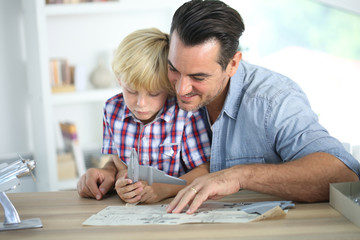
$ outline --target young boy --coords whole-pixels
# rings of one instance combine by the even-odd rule
[[[209,140],[203,120],[198,112],[187,112],[180,109],[176,103],[173,90],[167,77],[167,65],[169,45],[169,36],[154,28],[135,31],[127,36],[120,44],[115,54],[112,66],[115,74],[122,88],[123,92],[109,99],[104,106],[103,133],[103,141],[102,154],[112,154],[111,158],[102,169],[89,169],[80,179],[78,183],[78,192],[81,197],[94,197],[99,200],[110,190],[114,187],[121,199],[129,203],[141,202],[152,203],[175,195],[185,186],[154,183],[150,186],[144,180],[133,183],[127,176],[127,166],[132,148],[136,149],[139,156],[139,164],[153,166],[171,175],[185,179],[190,184],[194,178],[209,173],[210,147]]]

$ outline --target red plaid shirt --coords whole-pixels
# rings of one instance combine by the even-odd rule
[[[155,167],[173,176],[180,176],[192,169],[210,160],[210,146],[209,139],[204,122],[199,112],[187,112],[179,108],[176,102],[176,98],[168,98],[163,107],[152,122],[144,125],[142,122],[135,118],[125,104],[122,94],[118,94],[106,101],[104,109],[103,126],[103,141],[102,154],[117,154],[121,160],[128,164],[130,155],[132,148],[137,149],[139,157],[139,164],[151,166]]]

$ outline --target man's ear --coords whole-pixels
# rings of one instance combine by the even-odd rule
[[[227,67],[228,76],[231,77],[236,73],[237,69],[242,58],[242,53],[239,51],[238,50],[230,61]]]

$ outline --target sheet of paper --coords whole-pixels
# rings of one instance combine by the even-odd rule
[[[94,215],[93,215],[83,222],[83,225],[102,226],[134,225],[157,224],[171,225],[191,223],[248,223],[261,215],[255,213],[251,214],[244,212],[241,208],[252,203],[235,203],[213,202],[206,202],[197,211],[197,212],[191,215],[185,214],[187,213],[173,214],[167,213],[165,209],[167,205],[148,205],[126,206],[109,206]],[[274,216],[284,215],[286,213],[279,207],[278,207]]]

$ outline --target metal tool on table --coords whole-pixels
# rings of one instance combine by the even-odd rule
[[[19,178],[28,175],[32,174],[33,168],[34,170],[36,166],[36,162],[34,160],[22,159],[20,156],[20,160],[14,162],[9,165],[5,163],[0,164],[0,202],[4,210],[4,222],[0,224],[0,231],[21,229],[34,228],[39,228],[43,226],[41,220],[38,218],[24,220],[20,220],[20,218],[17,211],[5,193],[5,192],[13,189],[17,187],[20,183]]]
[[[162,183],[169,184],[184,185],[186,184],[186,180],[185,180],[168,175],[164,172],[158,169],[151,166],[147,166],[139,165],[139,162],[138,155],[135,149],[133,148],[131,152],[130,159],[130,161],[128,165],[128,176],[133,182],[134,183],[140,180],[147,181],[150,186],[153,183]]]

